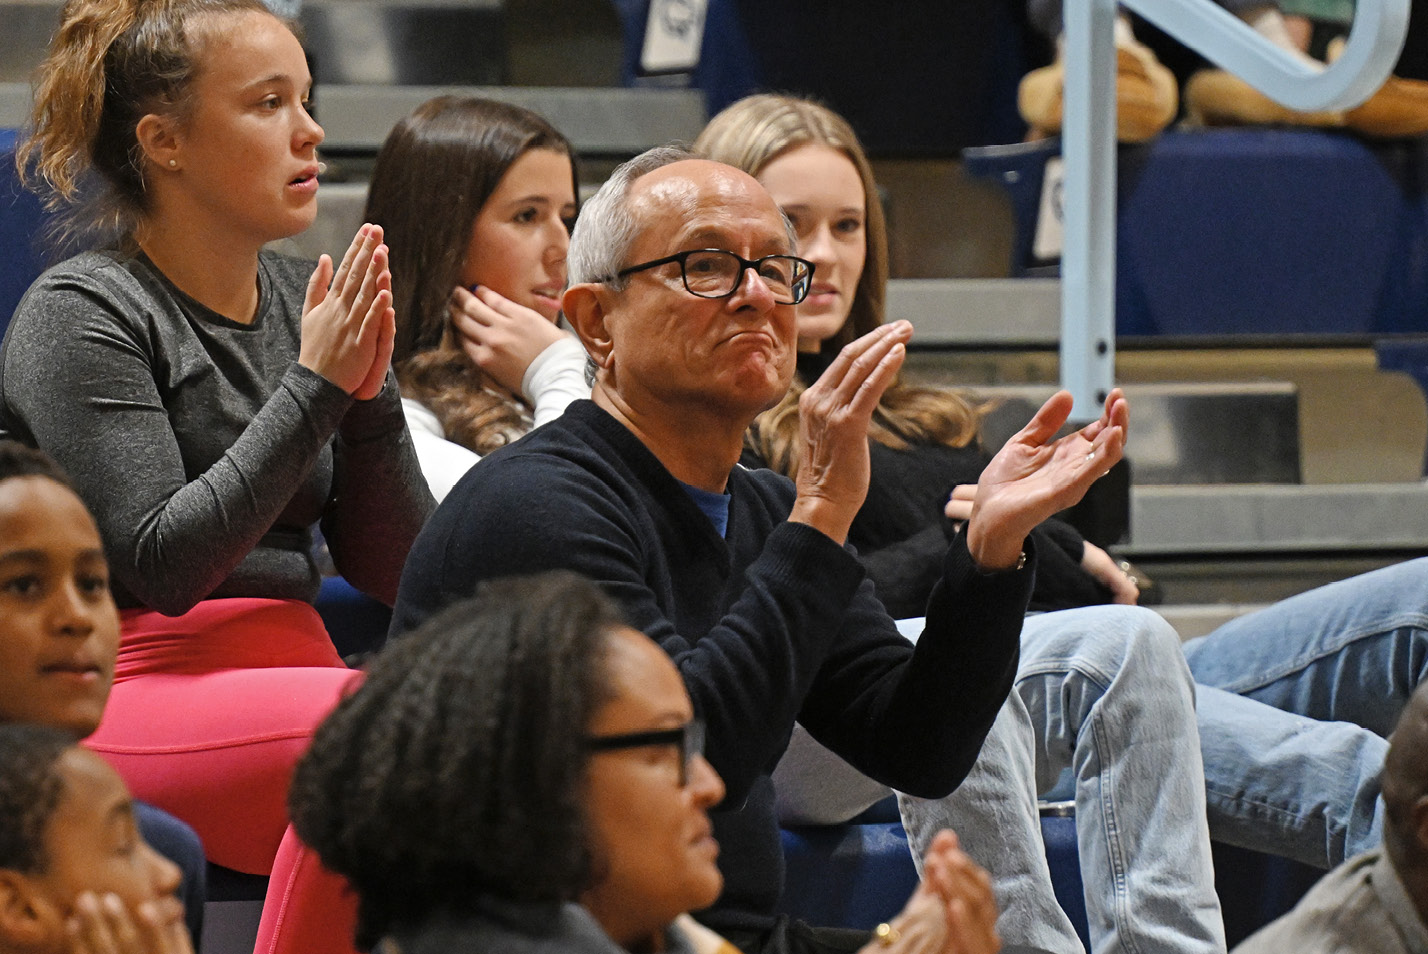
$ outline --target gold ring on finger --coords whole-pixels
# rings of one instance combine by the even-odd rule
[[[876,926],[873,933],[875,938],[880,946],[885,947],[890,947],[900,939],[901,935],[899,930],[884,921]]]

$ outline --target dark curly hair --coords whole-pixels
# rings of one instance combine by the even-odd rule
[[[53,459],[43,452],[29,447],[17,441],[6,439],[0,439],[0,482],[14,478],[37,476],[52,480],[73,491],[74,487],[68,476]]]
[[[297,832],[330,869],[346,877],[359,895],[356,945],[364,951],[395,930],[415,928],[432,917],[469,913],[480,896],[533,902],[573,900],[591,881],[581,796],[587,753],[581,742],[585,725],[611,694],[605,661],[608,633],[621,622],[616,606],[589,581],[567,572],[483,582],[472,598],[450,606],[377,656],[364,683],[323,722],[295,773],[289,805]]]
[[[62,753],[77,744],[73,734],[56,728],[16,723],[0,725],[0,868],[31,874],[45,870],[44,832],[63,792],[63,781],[57,766]]]

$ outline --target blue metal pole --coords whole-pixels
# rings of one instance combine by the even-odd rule
[[[1062,301],[1061,382],[1074,396],[1073,420],[1094,420],[1114,379],[1115,311],[1116,190],[1114,0],[1063,0],[1066,45],[1063,135],[1064,181],[1064,240],[1062,262]],[[1401,50],[1408,26],[1409,0],[1358,0],[1349,39],[1339,60],[1322,70],[1296,59],[1255,33],[1248,25],[1209,0],[1125,0],[1123,4],[1284,105],[1301,110],[1343,109],[1359,104],[1384,84]]]
[[[1064,215],[1062,333],[1060,353],[1062,383],[1074,397],[1073,420],[1095,420],[1114,378],[1116,206],[1116,51],[1114,46],[1115,0],[1069,0],[1064,7],[1066,67],[1063,130],[1064,184]]]

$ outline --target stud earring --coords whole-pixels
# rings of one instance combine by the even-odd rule
[[[168,159],[168,166],[171,168],[177,168],[177,163],[176,159]]]

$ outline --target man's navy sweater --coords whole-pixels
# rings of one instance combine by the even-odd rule
[[[727,536],[722,539],[682,487],[635,435],[591,401],[572,403],[562,417],[483,459],[453,489],[413,546],[403,577],[391,631],[405,632],[444,606],[469,595],[482,579],[560,569],[575,570],[596,581],[621,605],[628,621],[665,647],[678,665],[696,707],[708,724],[707,757],[725,780],[729,795],[713,815],[726,889],[715,909],[701,917],[717,929],[766,927],[782,887],[783,866],[770,773],[786,746],[794,721],[866,774],[901,791],[938,798],[961,783],[1010,688],[1017,664],[1019,635],[1033,572],[978,573],[960,536],[951,545],[928,608],[927,627],[915,648],[899,635],[853,552],[808,526],[787,521],[795,496],[792,482],[771,472],[735,468],[729,475],[730,510]]]

